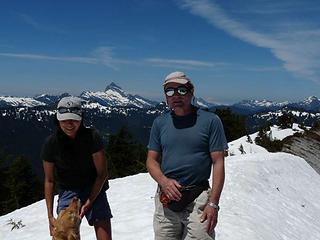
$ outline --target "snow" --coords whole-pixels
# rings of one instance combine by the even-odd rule
[[[228,147],[229,147],[228,151],[228,155],[230,156],[239,155],[241,154],[240,148],[241,144],[243,148],[245,154],[266,153],[268,153],[268,151],[264,148],[258,145],[254,144],[254,141],[257,136],[257,132],[253,134],[249,135],[253,143],[250,143],[246,140],[248,139],[247,136],[242,137],[238,139],[228,143]]]
[[[270,131],[267,133],[269,133],[272,140],[282,140],[287,137],[293,135],[295,133],[300,133],[304,132],[304,130],[300,128],[299,128],[298,124],[293,124],[293,126],[290,130],[289,128],[285,129],[281,129],[277,126],[272,126]]]
[[[100,104],[96,102],[91,102],[93,103],[85,103],[83,107],[86,109],[96,109],[102,112],[107,113],[111,113],[110,107],[107,107]]]
[[[320,176],[302,158],[286,153],[270,153],[260,147],[246,141],[247,137],[245,136],[228,144],[234,155],[226,157],[226,179],[220,202],[219,222],[216,228],[216,240],[320,240]],[[147,172],[136,175],[110,180],[110,188],[107,192],[109,201],[113,214],[112,225],[113,239],[124,240],[130,240],[134,239],[145,240],[153,239],[152,219],[154,208],[154,196],[156,188],[156,184]],[[0,240],[32,240],[36,239],[49,240],[46,209],[44,199],[31,205],[0,217]],[[94,230],[83,220],[81,227],[81,235],[83,240],[95,240]],[[12,226],[7,224],[10,219],[16,222],[21,220],[25,227],[11,231]],[[274,135],[281,138],[289,133],[275,128],[271,130]],[[242,154],[237,150],[241,143],[247,154]],[[257,133],[250,135],[253,141]]]
[[[154,105],[149,101],[137,95],[134,95],[134,96],[130,94],[125,92],[123,89],[112,82],[111,84],[106,87],[105,91],[96,91],[98,92],[86,91],[81,94],[82,98],[88,101],[98,102],[102,105],[107,106],[134,106],[140,108],[149,107]]]
[[[29,97],[20,97],[4,96],[0,96],[0,101],[2,101],[9,105],[10,106],[19,107],[17,106],[32,107],[39,106],[43,106],[46,104],[42,102],[41,102]]]
[[[249,100],[244,100],[234,105],[240,105],[248,107],[267,107],[265,108],[272,107],[280,107],[288,105],[289,103],[288,101],[277,103],[279,102],[275,102],[268,100],[264,99],[262,100],[258,100],[253,99]]]
[[[254,143],[258,133],[254,133],[248,136],[250,137],[252,143],[250,143],[248,137],[244,136],[238,139],[228,143],[229,150],[228,151],[228,155],[230,156],[242,154],[240,150],[240,146],[242,145],[243,150],[245,154],[265,153],[269,152],[266,149]],[[273,140],[282,140],[287,137],[299,132],[299,133],[303,133],[304,131],[303,129],[299,128],[298,124],[294,123],[292,127],[292,128],[283,129],[279,128],[276,124],[270,127],[270,131],[267,131],[267,135]]]

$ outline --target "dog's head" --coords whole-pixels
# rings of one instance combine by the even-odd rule
[[[79,215],[80,211],[81,205],[80,199],[76,198],[73,198],[71,202],[68,207],[68,208],[65,209],[64,214],[66,217],[64,218],[68,218],[67,222],[71,225],[69,226],[72,227],[80,226],[81,220]]]
[[[59,240],[62,239],[80,239],[80,227],[81,219],[79,214],[80,212],[81,204],[80,199],[74,197],[67,208],[63,210],[61,210],[56,221],[55,225],[55,229],[53,235],[53,239]]]

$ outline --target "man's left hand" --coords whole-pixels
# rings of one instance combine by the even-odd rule
[[[213,232],[213,231],[216,226],[218,218],[218,210],[214,208],[207,206],[204,209],[203,213],[200,219],[201,222],[207,221],[207,229],[206,229],[209,234]]]

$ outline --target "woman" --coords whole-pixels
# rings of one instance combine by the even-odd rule
[[[82,206],[80,213],[80,217],[86,216],[89,225],[94,226],[97,240],[107,240],[112,239],[111,234],[111,222],[112,214],[107,200],[106,191],[108,187],[106,161],[103,144],[101,138],[96,131],[85,127],[83,123],[83,113],[81,107],[81,102],[79,98],[71,97],[65,97],[60,100],[57,107],[57,128],[56,132],[48,137],[45,142],[42,149],[41,156],[44,168],[45,178],[44,190],[49,223],[50,235],[52,235],[55,219],[53,213],[54,185],[57,183],[59,192],[59,196],[57,209],[57,213],[68,206],[73,197],[77,197],[81,199]]]

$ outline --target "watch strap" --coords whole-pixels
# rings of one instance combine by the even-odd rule
[[[208,204],[207,205],[212,208],[217,209],[218,212],[220,209],[219,205],[213,202],[208,202]]]

